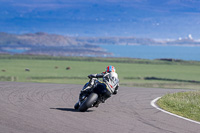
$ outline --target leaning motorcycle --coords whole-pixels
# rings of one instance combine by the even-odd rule
[[[99,107],[97,106],[101,103],[104,103],[106,99],[109,99],[107,98],[111,97],[111,93],[104,82],[99,81],[96,77],[94,80],[93,78],[94,82],[94,86],[88,91],[87,91],[80,95],[79,102],[74,105],[74,108],[82,112],[84,112],[88,110],[90,108],[95,107]],[[88,86],[89,82],[84,85],[83,89]],[[92,80],[91,78],[90,80]]]

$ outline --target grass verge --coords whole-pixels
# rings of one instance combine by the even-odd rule
[[[193,91],[189,92],[181,92],[172,94],[168,94],[164,96],[160,99],[158,100],[157,104],[163,109],[169,112],[185,117],[193,120],[200,121],[200,91]]]
[[[100,73],[105,71],[106,66],[111,65],[115,66],[120,80],[120,85],[128,86],[154,88],[168,88],[195,89],[199,89],[200,81],[200,62],[191,61],[171,60],[173,61],[135,59],[127,58],[119,58],[81,57],[61,57],[45,56],[23,55],[0,55],[0,81],[6,81],[29,82],[36,82],[59,83],[82,84],[88,82],[87,75],[94,73]]]

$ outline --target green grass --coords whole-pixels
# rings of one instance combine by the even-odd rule
[[[106,66],[111,65],[115,66],[120,80],[120,85],[132,86],[139,87],[150,87],[173,88],[182,88],[199,89],[200,83],[192,83],[186,81],[193,81],[200,82],[200,62],[189,62],[183,61],[175,62],[171,62],[155,60],[147,60],[124,58],[103,58],[81,57],[62,57],[40,56],[31,56],[13,55],[15,56],[7,55],[0,55],[0,81],[6,81],[29,82],[39,82],[60,83],[64,83],[83,84],[88,81],[87,76],[92,73],[99,73],[105,71]],[[147,80],[146,77],[155,77],[158,79],[151,80]],[[26,67],[30,69],[30,72],[25,71]],[[71,70],[66,70],[66,67],[71,67]],[[56,70],[55,66],[59,67]],[[5,72],[1,71],[5,69]]]
[[[162,97],[157,103],[159,106],[165,110],[166,110],[175,114],[198,121],[200,121],[200,91],[194,91],[192,92],[181,92],[172,94],[168,94]]]

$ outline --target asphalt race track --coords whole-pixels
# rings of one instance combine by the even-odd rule
[[[184,91],[184,90],[145,88],[120,87],[119,93],[109,99],[103,104],[102,104],[97,108],[93,108],[86,112],[79,112],[73,109],[73,107],[78,98],[79,91],[81,90],[82,85],[51,84],[32,83],[1,82],[0,83],[0,133],[200,133],[200,125],[178,118],[162,112],[156,109],[149,104],[154,99],[167,93],[171,93],[180,91]]]

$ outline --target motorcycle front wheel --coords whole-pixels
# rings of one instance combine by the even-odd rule
[[[87,111],[88,108],[92,107],[93,104],[97,101],[98,97],[99,96],[95,93],[91,93],[81,105],[80,104],[79,111],[83,112]]]

